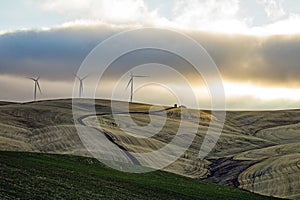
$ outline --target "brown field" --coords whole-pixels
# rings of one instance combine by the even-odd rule
[[[209,111],[199,111],[201,118],[198,131],[192,144],[179,159],[163,170],[190,177],[207,180],[217,183],[233,186],[264,195],[295,199],[300,199],[300,110],[286,110],[284,111],[237,111],[227,112],[226,122],[220,138],[216,146],[204,160],[198,159],[198,153],[211,119],[218,120],[216,116],[212,116]],[[85,149],[76,131],[73,120],[71,100],[52,100],[33,103],[18,104],[0,103],[0,150],[57,153],[90,156],[89,152]],[[110,111],[110,101],[96,100],[97,117],[105,134],[109,135],[115,144],[132,152],[147,152],[159,149],[171,141],[176,133],[181,117],[181,109],[166,107],[167,119],[166,123],[161,131],[151,138],[137,138],[124,133],[119,126],[130,126],[125,121],[116,125]],[[142,104],[130,104],[131,117],[138,125],[146,125],[150,122],[149,113],[150,105]],[[95,117],[87,115],[82,117],[82,126],[94,126]],[[190,115],[182,116],[183,125],[189,133],[189,119],[193,117],[194,110]],[[160,121],[162,117],[159,113],[154,112],[151,119]],[[119,102],[118,108],[121,112],[126,102]]]

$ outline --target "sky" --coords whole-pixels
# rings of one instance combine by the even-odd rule
[[[85,57],[101,42],[117,33],[138,28],[151,27],[175,30],[192,38],[204,47],[219,69],[222,77],[226,96],[227,109],[277,109],[300,108],[300,63],[300,2],[292,0],[167,0],[163,1],[155,0],[45,0],[13,0],[0,2],[0,100],[15,101],[32,101],[32,91],[33,83],[25,77],[40,76],[43,94],[38,97],[42,99],[71,97],[74,85],[74,76]],[[96,91],[100,98],[109,98],[109,93],[112,88],[112,81],[121,69],[136,63],[141,63],[153,59],[167,65],[172,65],[182,69],[182,74],[190,74],[188,64],[173,56],[162,53],[144,51],[121,59],[116,63],[108,77],[107,85]],[[147,86],[137,90],[135,94],[136,101],[160,104],[171,104],[176,101],[174,94],[157,85]],[[202,107],[210,107],[209,96],[202,81],[197,82],[196,77],[190,77],[194,89],[199,97]],[[140,79],[136,81],[136,88],[142,86],[146,81],[161,82],[163,78],[160,73],[155,73],[150,70],[151,79]],[[171,75],[166,71],[168,82],[179,88],[183,86],[178,83],[175,75]],[[128,100],[128,91],[120,91],[124,100]],[[152,91],[157,91],[152,96],[146,95]],[[123,80],[125,85],[129,75]],[[178,41],[178,47],[183,45]]]

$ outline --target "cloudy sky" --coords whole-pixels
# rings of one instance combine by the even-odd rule
[[[300,102],[300,6],[300,2],[293,0],[169,0],[162,1],[154,0],[50,0],[14,0],[0,2],[0,100],[23,101],[31,101],[33,84],[27,77],[38,76],[44,93],[38,96],[43,99],[65,97],[71,97],[74,85],[73,73],[77,71],[82,62],[92,49],[109,37],[120,32],[139,28],[148,27],[171,29],[187,35],[202,45],[209,54],[219,69],[224,85],[228,109],[269,109],[300,108]],[[163,64],[185,69],[182,73],[189,74],[188,64],[173,56],[166,53],[150,52],[146,51],[122,58],[114,64],[114,70],[108,76],[107,86],[98,89],[97,96],[108,99],[114,75],[128,66],[152,60]],[[136,85],[138,89],[135,94],[136,101],[164,104],[171,104],[176,101],[170,92],[156,85],[140,87],[148,81],[157,83],[162,82],[164,75],[161,70],[158,74],[153,73],[149,78],[136,80]],[[193,87],[200,97],[202,107],[209,107],[209,99],[202,84],[195,81],[196,77],[190,77],[194,83]],[[177,82],[176,75],[166,78],[174,85],[179,88],[184,87]],[[123,96],[124,100],[128,99],[128,91],[123,90]],[[155,90],[152,96],[146,95]],[[124,84],[128,80],[125,75]]]

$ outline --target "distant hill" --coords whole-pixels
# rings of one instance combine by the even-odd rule
[[[0,102],[0,106],[8,105],[13,104],[18,104],[14,102],[0,101]]]
[[[260,194],[285,198],[300,199],[300,131],[300,110],[284,110],[282,111],[237,111],[227,112],[226,122],[221,136],[212,152],[203,160],[198,160],[198,152],[212,117],[217,120],[217,116],[212,116],[209,111],[200,111],[201,117],[199,130],[191,146],[180,159],[163,170],[196,179],[203,179],[212,182],[239,188]],[[0,151],[23,151],[68,154],[84,156],[90,156],[82,144],[74,126],[72,111],[72,103],[70,99],[44,101],[22,104],[11,104],[0,107]],[[97,117],[105,134],[117,145],[132,152],[144,152],[156,150],[168,144],[175,134],[181,118],[180,113],[180,108],[166,108],[168,119],[162,131],[158,134],[148,139],[138,138],[123,133],[113,119],[111,114],[110,101],[104,100],[96,100]],[[131,116],[137,124],[146,125],[150,119],[147,113],[152,105],[140,104],[131,104]],[[87,126],[95,118],[85,115],[82,119],[83,126]],[[126,103],[120,101],[118,110],[122,111]],[[153,119],[160,120],[159,114],[151,113]],[[194,116],[183,116],[183,121]],[[188,123],[184,123],[188,129]]]

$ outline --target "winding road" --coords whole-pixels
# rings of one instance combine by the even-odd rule
[[[92,128],[98,132],[102,134],[107,138],[108,142],[112,143],[114,145],[124,153],[125,153],[128,158],[130,159],[133,164],[137,165],[141,165],[137,158],[132,155],[125,147],[117,143],[110,134],[107,133],[98,128],[89,126],[91,129]],[[84,115],[78,118],[77,120],[80,125],[84,126],[88,126],[87,124],[84,123],[84,119],[88,118],[89,117],[98,116],[111,115],[112,113],[99,113],[95,114],[90,114]],[[173,109],[175,107],[172,107],[161,110],[160,110],[149,112],[140,112],[136,111],[132,112],[129,112],[129,114],[146,114],[146,115],[159,113],[165,111]],[[119,113],[114,113],[115,114],[128,114],[128,112],[117,112]]]

